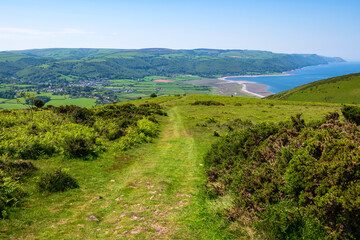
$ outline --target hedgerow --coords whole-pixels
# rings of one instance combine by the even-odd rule
[[[208,192],[213,198],[231,193],[235,196],[232,207],[228,209],[227,215],[230,220],[252,219],[252,224],[257,230],[262,239],[360,239],[360,233],[360,203],[360,131],[355,125],[338,121],[335,113],[332,118],[317,123],[307,124],[298,116],[293,117],[290,122],[285,122],[276,124],[266,123],[259,124],[232,131],[217,142],[207,154],[205,158],[208,180]]]

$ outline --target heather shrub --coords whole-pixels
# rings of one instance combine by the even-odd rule
[[[47,173],[38,179],[38,187],[40,191],[55,192],[62,192],[66,191],[70,189],[79,188],[78,182],[74,178],[70,176],[67,169],[62,169],[60,168],[52,172]]]

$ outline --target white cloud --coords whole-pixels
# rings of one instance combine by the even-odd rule
[[[79,35],[90,34],[94,34],[94,32],[87,32],[82,30],[71,28],[67,28],[60,31],[53,31],[55,32],[47,31],[42,31],[34,29],[17,28],[5,27],[0,27],[0,33],[16,34],[35,35]]]

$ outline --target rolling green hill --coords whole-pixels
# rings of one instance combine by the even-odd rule
[[[267,99],[286,100],[295,101],[318,102],[341,103],[360,103],[360,73],[356,73],[322,80],[314,82],[289,90],[276,94],[267,97]]]
[[[155,75],[160,76],[189,75],[197,75],[203,77],[215,77],[221,75],[232,75],[278,73],[302,67],[320,64],[324,64],[335,61],[344,61],[339,58],[331,58],[319,56],[315,54],[281,54],[263,51],[239,50],[200,49],[188,50],[177,50],[156,48],[131,50],[113,49],[40,49],[6,52],[0,53],[0,60],[7,63],[0,68],[0,73],[5,77],[13,77],[28,81],[41,83],[43,82],[64,80],[64,76],[83,79],[117,79],[128,78],[132,79]]]
[[[0,52],[0,108],[16,108],[13,96],[20,91],[25,91],[40,94],[47,94],[51,99],[58,101],[49,103],[57,106],[65,103],[65,98],[82,99],[89,102],[81,106],[100,105],[146,97],[153,93],[160,95],[191,94],[212,94],[218,92],[227,95],[237,94],[241,86],[198,86],[185,83],[184,81],[214,78],[231,75],[268,74],[278,73],[307,66],[323,64],[345,60],[338,58],[321,57],[315,54],[282,54],[266,51],[244,50],[198,49],[188,50],[178,50],[159,48],[137,49],[113,49],[60,48],[56,49],[38,49],[4,52]],[[67,102],[81,102],[72,100]],[[62,101],[57,100],[61,96]]]

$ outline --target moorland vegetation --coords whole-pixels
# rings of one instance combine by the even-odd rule
[[[267,123],[251,124],[251,122],[237,121],[233,124],[230,132],[213,145],[205,157],[206,173],[208,177],[208,194],[213,198],[223,198],[229,194],[233,199],[231,206],[225,211],[229,221],[240,221],[244,226],[249,225],[257,229],[260,238],[269,239],[358,239],[360,235],[358,221],[360,210],[358,204],[360,197],[356,190],[360,187],[359,183],[360,165],[360,153],[359,144],[360,134],[358,126],[352,123],[360,119],[359,107],[349,106],[343,106],[342,111],[348,122],[338,121],[339,113],[330,113],[322,120],[305,123],[300,114],[292,117],[290,121],[275,123]]]
[[[222,239],[353,239],[359,238],[358,226],[359,208],[359,129],[357,125],[360,118],[359,109],[356,105],[342,106],[338,104],[280,101],[231,97],[197,95],[173,96],[142,99],[129,103],[120,103],[94,108],[84,108],[76,106],[47,107],[33,109],[33,118],[28,110],[0,110],[1,138],[0,146],[1,156],[1,237],[30,238],[107,238],[116,237],[139,238]]]
[[[79,187],[78,183],[70,174],[69,169],[59,168],[46,173],[34,166],[33,162],[42,159],[47,159],[57,157],[65,161],[76,159],[83,161],[95,161],[100,154],[109,149],[109,145],[123,151],[143,142],[151,142],[158,134],[158,122],[155,115],[167,115],[157,103],[145,103],[138,106],[129,103],[122,105],[108,105],[100,108],[92,109],[83,108],[73,105],[55,107],[49,106],[45,109],[18,110],[6,110],[0,111],[0,126],[1,130],[0,141],[0,153],[1,157],[0,164],[0,217],[7,218],[10,208],[18,206],[28,193],[24,187],[33,182],[40,191],[57,192]]]

